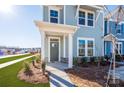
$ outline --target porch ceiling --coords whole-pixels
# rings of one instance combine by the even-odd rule
[[[52,32],[50,33],[66,33],[64,34],[74,33],[77,29],[79,27],[75,26],[62,24],[58,24],[46,22],[40,21],[35,21],[36,26],[40,29],[40,31],[50,32],[48,33]]]

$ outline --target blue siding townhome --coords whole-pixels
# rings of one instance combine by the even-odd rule
[[[120,8],[117,8],[111,12],[111,16],[110,14],[107,14],[105,17],[105,26],[104,24],[105,29],[103,30],[105,30],[104,35],[106,35],[110,33],[114,35],[118,40],[116,44],[116,49],[117,49],[116,53],[119,54],[124,55],[124,21],[123,17],[117,18],[121,15],[124,15],[120,13],[122,12],[120,12],[118,15],[118,9]],[[105,51],[105,55],[111,55],[112,51],[112,43],[110,42],[105,41],[104,44]]]
[[[41,42],[42,48],[41,46],[42,56],[42,60],[44,60],[50,62],[59,62],[63,59],[67,59],[68,63],[68,67],[71,68],[73,65],[73,57],[94,56],[103,56],[104,54],[104,42],[102,37],[104,36],[104,17],[103,6],[87,5],[51,5],[47,6],[42,6],[43,18],[40,22],[40,20],[35,20],[35,23],[36,25],[39,29],[41,36]]]

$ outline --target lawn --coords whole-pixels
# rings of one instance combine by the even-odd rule
[[[11,61],[21,58],[26,57],[32,55],[30,54],[26,54],[24,55],[23,55],[11,57],[4,58],[0,59],[0,64]]]
[[[15,64],[8,66],[4,68],[0,69],[0,87],[48,87],[51,85],[49,83],[43,84],[33,84],[27,83],[18,79],[17,76],[18,72],[19,72],[23,65],[23,63],[25,61],[23,61],[19,62]],[[24,60],[26,61],[31,61],[32,59],[33,58],[28,58],[30,59]]]

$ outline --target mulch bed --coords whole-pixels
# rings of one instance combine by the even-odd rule
[[[89,66],[87,67],[75,67],[72,69],[67,69],[65,70],[69,76],[71,80],[76,86],[81,87],[101,87],[105,86],[107,74],[106,72],[108,72],[108,70],[109,66],[99,66],[101,67],[93,66]]]
[[[97,67],[99,66],[95,64],[96,65],[92,64],[88,64],[86,65],[74,66],[73,69],[67,69],[65,70],[66,72],[69,76],[71,80],[76,86],[81,87],[105,87],[106,85],[107,78],[107,74],[109,70],[109,65],[101,66]],[[120,81],[119,79],[119,85],[116,86],[124,86],[124,81]],[[124,65],[116,64],[116,68],[121,67],[119,66],[123,66]],[[110,85],[108,86],[114,86],[112,85],[114,84]]]
[[[41,67],[41,63],[36,63],[35,61],[35,65],[34,67],[32,63],[29,64],[29,65],[32,72],[32,75],[30,76],[25,74],[24,72],[24,68],[20,70],[17,77],[21,80],[22,80],[29,83],[35,84],[44,83],[48,83],[49,81],[48,74],[46,71],[45,75],[43,75]]]

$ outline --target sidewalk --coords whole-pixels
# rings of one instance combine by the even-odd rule
[[[30,56],[19,59],[8,62],[1,64],[0,65],[0,69],[5,67],[19,62],[32,57],[37,55],[33,55],[31,56]]]
[[[0,56],[0,59],[10,57],[19,56],[28,54],[30,53],[25,53],[23,54],[18,54],[10,55]]]

